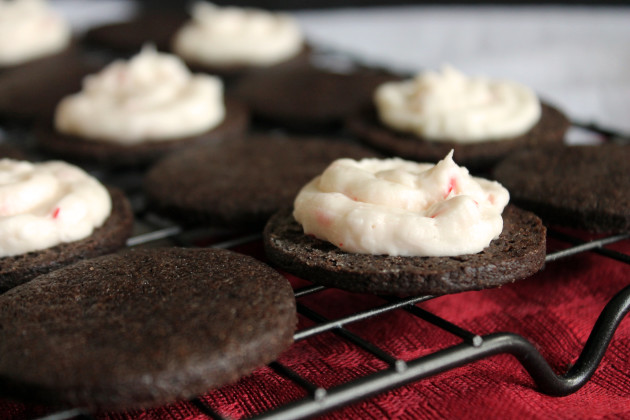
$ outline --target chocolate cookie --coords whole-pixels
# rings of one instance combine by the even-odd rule
[[[270,261],[291,273],[314,282],[355,292],[365,292],[378,294],[415,295],[425,294],[436,295],[494,287],[527,277],[540,270],[544,263],[546,248],[546,229],[535,215],[509,205],[503,212],[504,225],[502,234],[480,253],[449,257],[400,257],[346,253],[329,243],[304,234],[301,226],[293,218],[289,210],[282,211],[272,217],[264,230],[265,251]]]
[[[630,146],[607,144],[598,146],[569,146],[525,151],[509,156],[496,167],[494,175],[510,192],[512,200],[516,203],[535,212],[547,222],[554,224],[583,228],[592,232],[630,231],[630,174],[627,169],[630,158]]]
[[[0,158],[7,158],[19,160],[23,160],[26,159],[25,154],[22,150],[16,147],[15,145],[6,143],[0,143]]]
[[[239,81],[235,89],[235,94],[249,106],[253,116],[259,120],[295,130],[306,131],[330,128],[340,124],[346,117],[368,104],[371,100],[372,92],[377,86],[396,77],[381,70],[357,67],[347,72],[339,73],[310,66],[286,67],[275,71],[262,71],[248,75]]]
[[[23,65],[18,69],[8,71],[0,76],[0,122],[18,122],[51,121],[58,102],[65,96],[81,89],[82,80],[87,75],[95,72],[103,66],[103,62],[98,59],[86,59],[77,55],[62,55],[33,63]]]
[[[96,27],[86,31],[85,40],[89,46],[109,49],[128,54],[138,51],[148,43],[154,44],[159,50],[172,52],[172,39],[174,35],[191,17],[183,11],[176,10],[171,12],[163,11],[144,11],[128,21],[109,24]],[[256,66],[235,64],[219,66],[213,66],[203,63],[187,60],[186,63],[193,72],[203,72],[218,75],[224,78],[232,79],[260,68]],[[307,62],[311,50],[306,44],[299,54],[292,58],[276,65],[271,66],[267,68],[280,68],[286,65],[292,66],[298,64]]]
[[[170,50],[170,43],[173,35],[189,18],[185,12],[176,10],[168,11],[151,11],[143,10],[136,16],[126,21],[107,24],[91,28],[85,33],[84,40],[89,46],[108,49],[124,53],[134,53],[141,49],[145,44],[154,44],[158,50],[165,51]]]
[[[128,201],[122,191],[110,188],[109,190],[112,200],[112,210],[109,217],[102,226],[94,230],[90,236],[81,240],[61,244],[50,248],[19,255],[0,258],[0,293],[26,282],[37,276],[54,270],[80,260],[113,252],[124,246],[127,239],[130,235],[133,222],[133,215]]]
[[[111,166],[140,166],[148,164],[171,152],[205,142],[215,142],[242,133],[247,129],[249,122],[249,114],[244,105],[234,100],[226,100],[226,117],[219,125],[207,132],[194,136],[171,140],[161,141],[153,141],[132,145],[128,145],[102,140],[86,140],[77,136],[67,135],[58,132],[49,124],[45,124],[38,127],[35,133],[36,140],[42,151],[61,158],[82,162],[96,162]]]
[[[374,153],[360,146],[327,139],[305,138],[291,138],[267,136],[251,136],[202,146],[169,156],[159,162],[147,173],[144,185],[151,207],[164,214],[187,224],[198,223],[244,229],[261,229],[269,217],[279,209],[291,204],[296,194],[303,185],[326,168],[333,160],[343,157],[359,158],[374,157]]]
[[[4,395],[44,403],[106,409],[124,409],[157,405],[198,395],[211,388],[233,382],[258,367],[270,362],[291,344],[297,321],[294,296],[288,281],[274,270],[251,257],[224,250],[193,248],[155,248],[133,250],[83,261],[37,278],[0,296],[0,392]]]
[[[372,106],[350,117],[347,121],[348,129],[365,143],[389,154],[413,160],[422,161],[436,162],[443,158],[450,150],[454,150],[459,164],[473,170],[485,169],[491,166],[510,153],[517,150],[528,147],[539,147],[552,144],[562,144],[565,133],[569,126],[569,121],[559,110],[547,104],[542,103],[542,116],[538,123],[525,134],[512,138],[495,141],[465,144],[450,141],[444,142],[431,141],[423,139],[413,134],[397,132],[383,125],[379,120],[375,108]]]
[[[282,62],[276,64],[265,66],[258,66],[243,64],[211,65],[207,63],[198,62],[182,56],[182,58],[193,72],[202,72],[220,76],[226,83],[229,89],[244,76],[251,73],[266,72],[286,71],[307,65],[310,57],[312,48],[305,44],[300,51],[294,56]]]

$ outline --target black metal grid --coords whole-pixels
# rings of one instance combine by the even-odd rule
[[[294,336],[295,342],[305,340],[322,333],[331,332],[386,363],[386,368],[327,389],[317,386],[288,367],[276,361],[269,365],[276,373],[291,381],[306,392],[305,397],[254,416],[253,419],[296,419],[320,415],[403,385],[499,354],[512,354],[531,376],[540,392],[551,395],[569,395],[586,384],[599,365],[619,323],[630,310],[630,285],[618,292],[603,309],[577,361],[563,374],[557,375],[534,345],[523,336],[508,332],[496,333],[480,336],[417,306],[418,303],[430,300],[434,296],[419,296],[404,298],[381,296],[384,304],[337,319],[328,319],[299,301],[302,297],[319,294],[328,287],[312,285],[295,290],[298,313],[314,322],[313,326],[297,331]],[[377,343],[367,341],[345,328],[350,324],[378,316],[394,310],[403,310],[461,339],[459,343],[409,361],[398,359],[380,348]],[[114,176],[110,181],[132,187],[126,189],[136,210],[138,223],[144,225],[145,232],[128,239],[128,246],[142,246],[162,241],[182,246],[195,246],[195,239],[217,233],[211,230],[186,230],[146,213],[137,182]],[[630,238],[630,233],[613,235],[595,240],[585,241],[561,231],[548,229],[548,237],[570,245],[566,248],[549,254],[545,257],[547,264],[586,252],[593,252],[614,260],[630,265],[630,256],[604,247],[610,244]],[[73,418],[91,419],[90,413],[80,408],[54,413],[44,418],[48,420],[63,420]],[[260,234],[256,233],[215,243],[211,247],[229,248],[259,240]],[[627,136],[590,124],[573,124],[600,134],[610,141],[628,141]],[[190,401],[207,418],[227,420],[200,399]]]

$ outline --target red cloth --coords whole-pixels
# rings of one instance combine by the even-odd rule
[[[329,419],[366,418],[426,419],[443,417],[456,419],[486,416],[493,418],[571,419],[576,418],[630,418],[630,321],[624,320],[617,331],[600,366],[591,380],[580,391],[565,397],[551,397],[540,393],[527,373],[511,355],[499,355],[410,384],[327,414]],[[497,289],[441,297],[419,305],[477,334],[508,331],[522,335],[535,345],[557,373],[564,373],[569,365],[575,362],[598,316],[607,302],[630,281],[630,266],[590,252],[547,264],[544,271],[526,280]],[[384,363],[330,332],[297,342],[278,360],[314,383],[327,389],[386,367]],[[398,358],[410,360],[462,341],[402,310],[396,310],[352,325],[348,328]],[[238,418],[249,416],[303,397],[306,392],[265,366],[233,385],[209,392],[201,398],[222,415]],[[328,290],[300,299],[300,302],[331,319],[384,304],[379,297]],[[104,419],[206,419],[192,403],[183,402],[151,410],[117,414],[103,413],[96,417]],[[45,414],[48,409],[0,400],[0,417],[12,419],[28,418]],[[630,255],[630,240],[610,246]],[[240,249],[257,256],[261,255],[260,245]],[[313,324],[301,316],[300,328]],[[550,251],[567,245],[550,243]]]

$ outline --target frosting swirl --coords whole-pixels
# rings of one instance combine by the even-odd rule
[[[153,48],[146,48],[128,61],[119,60],[112,63],[99,73],[85,77],[82,91],[65,98],[58,104],[55,115],[55,124],[58,131],[67,134],[79,136],[87,140],[93,139],[104,140],[125,144],[135,144],[147,141],[158,141],[195,135],[214,128],[224,119],[225,113],[222,82],[217,77],[191,74],[182,61],[174,55],[159,53]]]
[[[329,242],[347,252],[369,254],[385,254],[395,256],[452,256],[480,252],[501,233],[503,225],[501,214],[509,199],[509,192],[497,182],[470,176],[466,168],[460,167],[452,161],[452,151],[438,164],[424,164],[398,159],[364,159],[360,161],[341,159],[334,162],[319,176],[302,188],[294,203],[294,217],[303,227],[304,233]]]
[[[192,9],[192,20],[181,28],[173,37],[173,51],[187,61],[214,66],[243,65],[266,66],[284,61],[296,55],[302,49],[303,37],[300,28],[293,18],[288,15],[280,13],[271,13],[263,10],[247,8],[227,7],[222,8],[210,3],[196,2]]]
[[[413,133],[423,138],[433,141],[453,141],[463,143],[470,143],[508,138],[520,135],[530,130],[539,120],[541,113],[540,101],[532,90],[522,85],[508,81],[491,80],[479,77],[470,78],[450,67],[445,67],[441,73],[429,72],[418,74],[414,79],[383,84],[376,90],[374,99],[379,117],[384,124],[396,130]]]
[[[7,159],[0,159],[0,257],[12,256],[47,248],[63,243],[79,240],[91,235],[94,229],[102,225],[111,213],[111,198],[105,187],[78,167],[59,161],[53,161],[35,164],[30,162]]]
[[[0,65],[14,65],[59,52],[69,45],[71,37],[70,26],[59,16],[51,10],[44,0],[0,0]]]

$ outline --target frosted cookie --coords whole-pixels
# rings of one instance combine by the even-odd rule
[[[170,54],[158,53],[155,49],[147,47],[128,61],[120,60],[113,62],[98,73],[84,78],[82,91],[66,97],[57,106],[54,119],[54,127],[41,126],[36,139],[43,150],[66,158],[87,161],[94,161],[115,165],[133,165],[146,164],[169,152],[198,143],[217,141],[244,131],[248,124],[248,113],[240,103],[224,100],[222,80],[209,75],[192,74],[178,58]]]
[[[561,144],[569,123],[567,119],[561,112],[549,105],[541,102],[532,90],[514,82],[466,76],[453,68],[446,67],[440,72],[427,72],[418,74],[415,78],[386,83],[374,90],[373,106],[348,118],[348,128],[362,140],[380,150],[397,156],[420,161],[438,161],[450,150],[454,150],[459,162],[468,167],[476,169],[488,167],[512,151],[527,147],[538,147],[551,144]]]
[[[546,231],[540,220],[531,213],[507,205],[509,193],[498,183],[470,176],[465,168],[458,167],[449,155],[437,164],[420,164],[399,159],[366,159],[359,161],[344,159],[335,162],[302,189],[296,198],[293,211],[280,212],[271,218],[264,231],[265,250],[270,261],[293,274],[318,283],[357,292],[404,295],[425,294],[437,295],[497,286],[529,276],[541,268],[545,257]]]
[[[123,246],[131,231],[133,218],[129,203],[121,190],[107,189],[96,180],[77,167],[58,161],[38,163],[0,158],[0,293],[40,275],[79,260],[115,251]]]
[[[515,203],[536,213],[548,223],[581,228],[595,232],[630,232],[630,176],[628,172],[628,162],[630,162],[630,146],[613,144],[596,146],[569,146],[525,151],[511,155],[497,165],[494,172],[495,177],[509,189]]]
[[[227,77],[240,75],[252,70],[295,64],[307,61],[309,54],[301,29],[292,17],[283,13],[274,13],[256,8],[222,7],[206,2],[195,2],[192,6],[189,14],[178,12],[142,11],[139,15],[128,21],[110,24],[94,28],[87,32],[86,39],[90,44],[126,52],[136,51],[147,42],[153,42],[159,50],[170,51],[182,57],[194,71],[203,71]]]
[[[192,69],[228,76],[240,75],[252,70],[275,68],[307,61],[308,52],[301,29],[295,19],[288,14],[267,11],[262,9],[234,7],[235,6],[222,7],[206,2],[198,1],[191,7],[191,19],[174,33],[171,43],[171,50],[183,59]]]
[[[230,383],[273,360],[292,343],[297,321],[293,291],[285,278],[276,271],[251,257],[225,250],[207,249],[160,248],[156,249],[138,249],[82,261],[38,278],[0,296],[0,378],[1,395],[47,404],[117,410],[162,405],[178,399],[189,399],[210,389]]]
[[[71,29],[68,23],[43,0],[0,0],[0,70],[15,68],[27,63],[31,63],[44,58],[64,53],[71,48]]]
[[[359,146],[340,142],[329,139],[263,136],[251,136],[186,150],[167,157],[153,166],[146,175],[144,185],[151,208],[169,217],[187,224],[208,224],[214,226],[225,226],[237,229],[261,229],[269,217],[279,209],[290,205],[295,195],[303,184],[320,172],[335,159],[342,157],[352,157],[357,158],[375,156],[374,152]]]

